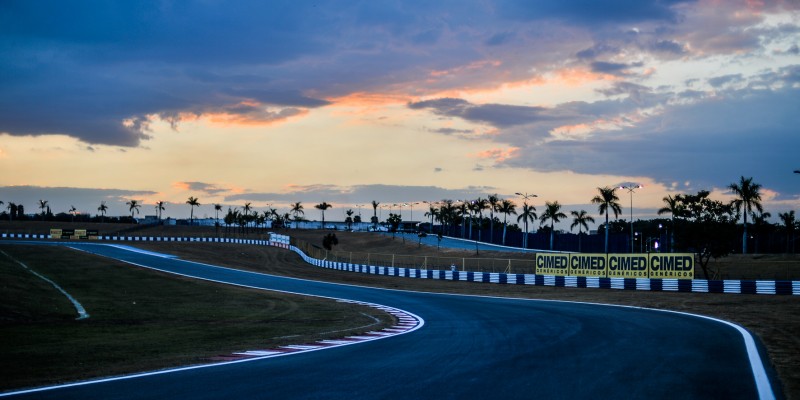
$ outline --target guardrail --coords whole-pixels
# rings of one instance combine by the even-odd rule
[[[320,259],[309,256],[298,247],[291,245],[290,236],[272,234],[269,240],[257,239],[128,236],[100,236],[94,240],[146,242],[198,242],[248,244],[278,247],[293,251],[299,255],[304,261],[314,266],[350,272],[420,279],[430,279],[487,283],[586,288],[675,292],[786,295],[800,295],[800,281],[762,280],[707,280],[697,279],[689,280],[671,279],[586,277],[488,272],[478,272],[451,270],[411,268],[353,263]],[[5,234],[0,234],[1,239],[50,239],[50,235],[32,234]]]

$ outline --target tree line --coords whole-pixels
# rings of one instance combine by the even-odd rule
[[[794,233],[800,227],[793,210],[779,214],[780,225],[770,224],[767,220],[772,215],[763,209],[761,195],[762,186],[749,178],[742,177],[727,187],[734,195],[734,199],[727,203],[711,199],[707,190],[665,196],[657,215],[669,215],[669,219],[658,225],[670,234],[663,247],[670,251],[691,251],[700,254],[703,260],[728,254],[733,251],[733,243],[737,242],[736,235],[741,233],[741,253],[748,254],[748,243],[758,241],[758,234],[780,230],[786,235],[786,252],[794,252]],[[506,245],[508,232],[522,233],[522,247],[529,248],[529,227],[539,222],[539,232],[549,235],[549,249],[557,250],[555,224],[571,217],[570,231],[577,229],[578,251],[582,250],[581,242],[591,223],[595,223],[594,217],[586,210],[571,211],[569,216],[562,211],[562,205],[557,201],[546,201],[540,213],[527,199],[537,195],[523,195],[524,201],[519,209],[515,202],[494,194],[472,200],[445,200],[427,203],[429,207],[423,215],[431,221],[426,226],[427,233],[434,233],[434,223],[439,222],[438,233]],[[305,221],[305,210],[302,202],[294,202],[286,213],[280,213],[274,207],[259,213],[249,202],[240,207],[229,207],[222,220],[228,232],[233,226],[246,233],[249,227],[266,227],[268,222],[275,228],[287,228],[293,222]],[[589,200],[591,204],[596,205],[599,216],[604,218],[597,231],[604,236],[604,251],[609,252],[609,235],[625,233],[631,236],[628,246],[631,251],[635,250],[634,223],[618,219],[623,209],[617,192],[622,187],[598,187],[596,195]],[[45,220],[86,219],[71,206],[69,213],[52,214],[47,200],[39,200],[37,217]],[[380,202],[372,200],[373,214],[369,221],[375,229],[384,224],[391,230],[397,230],[403,221],[400,214],[390,213],[385,222],[380,222],[377,213]],[[9,202],[0,217],[22,220],[27,219],[23,205]],[[126,202],[131,219],[116,217],[112,222],[132,222],[144,204],[132,199]],[[348,208],[345,221],[349,230],[355,224],[362,222],[361,217]],[[190,224],[194,224],[194,208],[201,205],[198,198],[190,196],[185,203],[190,207]],[[97,209],[96,218],[105,223],[108,207],[103,200]],[[321,212],[323,229],[325,226],[325,211],[334,206],[324,201],[313,206]],[[156,216],[160,223],[166,203],[158,200],[155,205]],[[222,204],[213,204],[218,228],[220,224],[219,214],[223,209]],[[502,230],[496,240],[495,230]],[[641,220],[637,225],[643,230]],[[643,236],[638,245],[643,246]],[[488,240],[482,237],[488,233]]]

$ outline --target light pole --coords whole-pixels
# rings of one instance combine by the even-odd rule
[[[539,196],[535,194],[532,194],[516,192],[515,194],[519,196],[523,197],[524,201],[523,202],[524,206],[527,206],[527,200],[530,198],[535,198]],[[528,245],[527,243],[528,239],[528,232],[526,231],[523,237],[523,247],[527,249]],[[527,216],[526,218],[525,216],[526,220],[527,222]]]
[[[631,218],[630,222],[631,230],[631,253],[635,252],[634,251],[634,243],[633,220],[633,215],[632,217],[633,209],[633,194],[636,189],[642,188],[645,186],[638,184],[634,185],[625,185],[618,187],[621,189],[625,189],[629,191],[630,195],[630,212]]]
[[[413,205],[415,204],[419,204],[419,202],[411,202],[406,204],[409,205],[410,209],[410,215],[409,222],[411,222],[413,228]]]
[[[515,194],[523,197],[524,201],[526,201],[530,198],[534,198],[539,197],[535,194],[528,194],[527,192],[525,193],[516,192]]]

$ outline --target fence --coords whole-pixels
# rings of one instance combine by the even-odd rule
[[[424,256],[354,252],[330,251],[295,238],[291,238],[291,244],[313,258],[327,261],[343,263],[427,270],[450,270],[454,265],[456,270],[468,272],[507,273],[522,274],[535,274],[535,260],[515,259]]]

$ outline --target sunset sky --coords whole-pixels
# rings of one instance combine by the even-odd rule
[[[645,185],[634,194],[634,219],[655,217],[665,195],[711,190],[715,199],[730,200],[726,187],[744,175],[763,185],[763,205],[773,214],[800,207],[800,145],[800,3],[796,1],[679,1],[657,0],[601,1],[237,1],[2,1],[0,15],[0,201],[23,204],[28,213],[38,212],[38,199],[47,200],[55,213],[75,208],[94,215],[102,200],[109,205],[108,215],[127,215],[129,199],[142,201],[141,215],[155,214],[154,202],[167,201],[165,216],[189,217],[188,196],[197,197],[202,205],[194,215],[214,217],[213,203],[237,208],[250,201],[257,211],[272,207],[286,213],[290,202],[303,202],[308,220],[321,218],[314,205],[324,201],[334,205],[325,218],[342,220],[348,207],[370,216],[372,199],[385,204],[414,203],[414,220],[422,219],[426,201],[474,199],[494,194],[523,203],[517,192],[539,195],[533,202],[541,213],[545,201],[560,201],[565,211],[586,209],[600,222],[596,206],[588,203],[600,187],[633,183]],[[630,219],[630,196],[620,191],[624,219]]]

